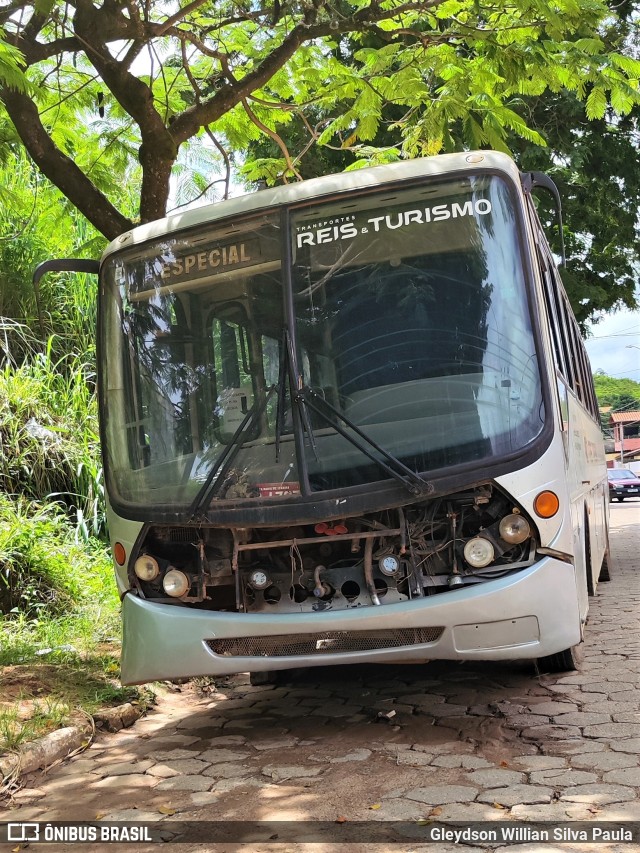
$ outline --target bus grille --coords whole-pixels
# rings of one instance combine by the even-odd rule
[[[330,654],[371,650],[387,648],[398,648],[437,642],[444,630],[443,626],[421,628],[374,631],[336,631],[308,634],[298,634],[215,639],[205,641],[210,649],[218,655],[230,657],[277,657]]]

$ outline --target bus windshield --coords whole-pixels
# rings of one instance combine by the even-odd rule
[[[162,506],[184,515],[206,490],[206,502],[281,499],[301,494],[302,464],[313,492],[370,484],[388,478],[379,463],[379,446],[415,473],[483,462],[526,448],[543,429],[542,392],[525,286],[514,202],[504,180],[486,175],[386,190],[292,210],[290,232],[283,235],[279,210],[240,221],[221,221],[112,255],[103,266],[103,342],[106,366],[101,387],[107,474],[112,498],[118,506]],[[356,429],[372,442],[367,455],[352,440]],[[282,271],[282,258],[292,257],[292,270]],[[285,317],[286,304],[293,306],[293,316]]]

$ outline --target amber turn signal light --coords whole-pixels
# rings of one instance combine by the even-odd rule
[[[126,551],[124,547],[120,542],[115,542],[113,549],[113,555],[116,562],[119,566],[124,566],[126,559]]]
[[[557,495],[551,491],[543,491],[536,496],[533,504],[536,514],[542,518],[551,518],[558,512],[559,506],[559,500]]]

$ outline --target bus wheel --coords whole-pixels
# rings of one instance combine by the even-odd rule
[[[250,684],[254,686],[273,685],[277,684],[280,675],[280,671],[261,671],[257,672],[253,672],[249,673],[250,679]]]
[[[611,579],[610,568],[609,553],[610,552],[606,551],[603,559],[599,574],[598,580],[604,582],[610,581]]]
[[[619,502],[621,502],[625,499],[622,497],[616,497],[616,500]]]
[[[578,645],[545,657],[539,658],[537,662],[538,670],[539,675],[550,674],[574,671],[578,669],[582,661],[582,646]]]

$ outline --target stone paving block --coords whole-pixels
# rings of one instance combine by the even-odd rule
[[[629,691],[635,688],[635,684],[628,682],[616,681],[611,682],[603,681],[585,684],[584,686],[585,692],[594,693],[601,693],[609,695],[619,694],[624,691]]]
[[[362,818],[366,820],[385,821],[410,821],[425,818],[431,806],[404,799],[392,799],[385,799],[379,810],[373,811],[367,811],[366,816]]]
[[[541,701],[543,702],[530,703],[529,706],[530,713],[554,716],[574,712],[579,710],[578,704],[569,702],[555,701]]]
[[[598,741],[591,741],[580,738],[575,738],[570,740],[553,742],[546,744],[542,744],[542,749],[545,754],[564,755],[569,756],[576,755],[580,755],[605,751],[607,747],[605,743]]]
[[[359,748],[342,756],[329,759],[329,763],[334,764],[363,761],[369,758],[372,754],[371,750],[364,748]]]
[[[477,788],[464,785],[433,785],[412,789],[405,794],[406,798],[434,806],[452,803],[465,803],[474,800],[478,792]]]
[[[180,759],[171,762],[170,767],[181,775],[192,775],[202,773],[209,766],[210,762],[194,758],[190,759]]]
[[[294,778],[303,778],[314,777],[324,772],[323,768],[316,767],[296,766],[292,765],[288,766],[280,766],[268,765],[261,768],[261,773],[276,782],[283,781]]]
[[[505,809],[495,808],[492,804],[486,803],[472,802],[470,803],[460,803],[448,804],[438,807],[438,813],[432,817],[440,821],[456,821],[464,823],[490,821],[509,820],[509,812]],[[432,853],[440,853],[440,846],[431,845]],[[468,847],[464,845],[458,845],[458,850],[467,853]]]
[[[244,765],[237,762],[227,762],[229,763],[216,764],[209,767],[203,771],[203,775],[219,779],[250,775],[256,769],[250,766]]]
[[[625,712],[621,710],[612,714],[612,718],[614,722],[627,723],[633,723],[640,728],[640,712],[636,709]]]
[[[476,755],[442,755],[433,759],[431,763],[436,767],[455,769],[456,768],[470,769],[477,769],[490,768],[494,765],[484,759],[477,756]]]
[[[100,769],[99,774],[101,777],[112,776],[127,775],[141,773],[145,773],[154,765],[154,761],[147,759],[142,761],[125,762],[113,764],[104,764]]]
[[[237,746],[246,744],[247,738],[242,735],[220,735],[206,739],[206,746],[210,748],[215,748],[227,746]]]
[[[198,741],[198,737],[194,735],[188,735],[177,733],[173,734],[159,735],[154,735],[152,739],[154,745],[164,749],[171,749],[185,747]]]
[[[581,727],[601,723],[611,722],[611,715],[609,714],[576,711],[571,713],[563,714],[554,717],[554,723],[560,725],[573,725]]]
[[[217,793],[210,791],[204,791],[200,792],[195,792],[190,795],[191,802],[198,807],[209,805],[216,802],[220,797]]]
[[[612,741],[608,744],[612,750],[622,752],[634,754],[640,754],[640,737],[634,737],[630,738],[624,738],[616,741]]]
[[[158,822],[164,819],[165,815],[156,811],[132,808],[125,808],[121,809],[113,810],[105,814],[100,818],[100,822],[106,823],[125,822],[133,822],[137,823],[142,822],[149,823]]]
[[[550,717],[546,715],[528,714],[514,714],[507,717],[508,725],[514,728],[521,729],[550,724]]]
[[[215,716],[211,714],[199,715],[193,718],[188,718],[177,724],[180,731],[196,731],[203,729],[221,729],[223,725],[227,722],[227,718],[222,716]]]
[[[516,769],[527,772],[563,768],[567,768],[567,759],[561,757],[542,755],[526,755],[524,756],[519,756],[511,760],[509,764]]]
[[[517,785],[525,781],[525,774],[513,770],[503,769],[482,769],[466,774],[466,780],[482,788],[499,788],[513,785]]]
[[[621,768],[615,769],[605,772],[602,778],[605,783],[628,785],[636,787],[640,787],[640,766]]]
[[[600,753],[573,756],[570,761],[573,768],[597,771],[604,771],[628,767],[638,767],[638,757],[632,754],[617,752],[609,752],[605,751]]]
[[[583,730],[585,737],[602,738],[630,738],[638,734],[638,723],[616,723],[611,722],[585,726]]]
[[[198,759],[211,763],[221,763],[235,761],[242,761],[248,758],[250,754],[246,751],[240,751],[222,747],[214,749],[208,749],[198,755]]]
[[[213,784],[211,790],[217,794],[221,795],[242,788],[241,793],[246,793],[247,789],[259,787],[262,788],[270,786],[270,783],[259,779],[248,777],[239,778],[239,777],[223,779]]]
[[[610,804],[601,804],[597,819],[605,821],[640,821],[640,800],[634,799],[626,802],[618,802]],[[625,849],[630,852],[632,849],[627,844],[620,848],[620,853],[625,853]]]
[[[181,775],[165,779],[156,786],[156,791],[207,791],[212,785],[212,781],[209,777],[190,775]]]
[[[550,769],[546,770],[532,772],[530,776],[530,781],[534,784],[552,785],[557,788],[559,787],[572,786],[597,782],[598,778],[597,774],[583,770],[565,769]]]
[[[497,788],[484,790],[475,798],[478,802],[491,804],[496,803],[506,807],[512,807],[521,804],[531,804],[550,803],[553,793],[553,789],[548,787],[521,784],[511,786],[507,788]]]
[[[526,738],[536,739],[540,741],[550,738],[555,739],[580,738],[581,734],[581,730],[576,726],[543,725],[533,727],[524,729],[521,734]]]
[[[166,764],[154,764],[145,772],[149,775],[159,778],[171,778],[169,777],[180,775],[179,771]],[[183,760],[189,760],[188,758]]]
[[[154,752],[149,753],[149,757],[157,761],[163,762],[196,757],[198,755],[198,751],[184,748],[175,748],[177,749],[153,751]]]
[[[625,787],[620,785],[601,783],[580,786],[563,791],[561,799],[564,801],[578,802],[596,805],[626,801],[635,799],[635,793],[632,788]]]
[[[552,823],[562,823],[573,820],[593,820],[593,813],[587,804],[581,803],[558,802],[549,804],[522,803],[513,806],[511,810],[512,820],[542,821]],[[546,846],[543,853],[547,853]],[[575,853],[582,853],[582,851],[575,851]]]
[[[138,773],[140,774],[132,774],[116,776],[108,776],[97,781],[89,783],[89,789],[118,789],[122,791],[127,791],[131,789],[148,788],[152,787],[157,783],[157,779],[146,774]]]

